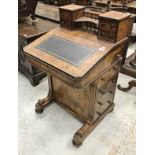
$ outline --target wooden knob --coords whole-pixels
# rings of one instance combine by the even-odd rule
[[[99,101],[98,102],[99,105],[103,105],[103,103]]]
[[[115,66],[114,65],[113,70],[117,70],[117,67]]]
[[[96,112],[98,115],[102,115],[102,113],[98,111]]]
[[[106,101],[110,104],[112,104],[112,102],[110,100]]]
[[[112,22],[111,27],[114,28],[115,26],[114,22],[113,24]]]
[[[113,79],[112,82],[115,83],[118,81],[115,79]]]
[[[110,94],[112,94],[112,91],[109,91]]]
[[[105,81],[105,78],[101,78],[102,81]]]

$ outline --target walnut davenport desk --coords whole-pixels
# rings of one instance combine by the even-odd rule
[[[123,57],[127,42],[127,38],[122,39],[116,43],[114,43],[98,39],[98,37],[94,34],[77,30],[72,31],[62,28],[56,28],[30,44],[24,48],[25,53],[30,63],[47,73],[48,77],[48,81],[49,91],[47,97],[38,101],[35,111],[41,113],[46,106],[54,101],[63,107],[76,117],[81,120],[84,124],[75,134],[73,138],[73,144],[76,146],[80,146],[84,140],[104,117],[113,110],[114,106],[114,98],[117,80],[122,58]]]

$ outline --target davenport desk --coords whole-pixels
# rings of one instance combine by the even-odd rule
[[[104,117],[113,110],[114,106],[114,98],[117,80],[121,62],[126,46],[127,42],[127,38],[122,39],[116,43],[109,42],[102,40],[98,39],[96,35],[87,32],[83,32],[79,30],[72,31],[65,29],[61,28],[57,28],[52,30],[40,38],[36,40],[24,48],[25,53],[30,63],[46,72],[48,76],[48,83],[49,89],[47,97],[38,101],[35,111],[41,113],[46,106],[53,101],[55,101],[76,117],[81,120],[84,124],[75,134],[73,138],[73,144],[76,146],[80,146],[84,140]]]

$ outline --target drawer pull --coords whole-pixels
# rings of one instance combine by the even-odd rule
[[[98,111],[96,112],[98,115],[102,115],[102,113]]]
[[[113,79],[112,82],[115,83],[118,81],[115,79]]]
[[[116,72],[117,69],[116,65],[115,67],[114,65],[113,70],[115,70]]]
[[[103,103],[99,101],[98,102],[99,105],[103,105]]]
[[[105,81],[105,78],[101,78],[102,81]]]
[[[110,35],[110,37],[114,37],[114,33],[115,34],[113,31]]]
[[[112,104],[112,102],[110,100],[106,101],[110,104]]]
[[[110,91],[108,92],[111,94],[114,92]]]
[[[115,26],[116,25],[112,23],[111,26],[111,28],[114,28]]]

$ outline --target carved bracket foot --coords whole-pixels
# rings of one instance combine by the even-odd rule
[[[51,103],[54,99],[53,97],[47,96],[47,97],[43,99],[39,99],[35,106],[35,111],[38,113],[42,113],[45,107]]]
[[[125,92],[130,90],[131,88],[136,87],[136,81],[134,80],[128,82],[128,87],[122,87],[119,83],[117,87],[117,88],[123,91],[125,91]]]
[[[73,142],[72,140],[74,146],[79,147],[81,146],[83,142],[87,137],[95,128],[108,113],[112,112],[114,108],[114,104],[110,105],[108,109],[94,122],[92,124],[86,123],[76,132],[73,138]]]

